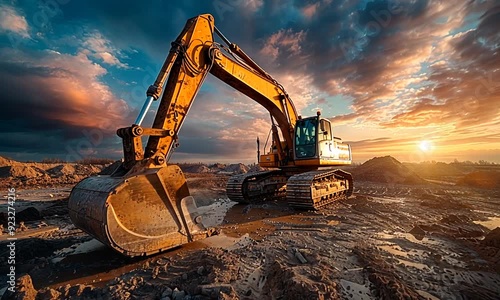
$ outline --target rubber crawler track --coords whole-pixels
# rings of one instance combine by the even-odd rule
[[[228,181],[226,189],[228,197],[234,201],[242,203],[256,203],[268,200],[286,197],[288,203],[293,207],[303,209],[312,209],[317,210],[324,206],[337,200],[345,198],[351,195],[353,190],[353,184],[351,174],[341,170],[333,170],[316,170],[287,177],[280,171],[265,171],[232,176]]]
[[[287,183],[287,202],[294,207],[304,209],[312,209],[316,210],[335,201],[348,197],[353,193],[353,183],[351,174],[338,169],[336,170],[319,170],[307,172],[290,177]]]
[[[285,194],[286,177],[278,170],[274,171],[266,171],[243,174],[232,176],[228,181],[226,188],[227,196],[233,201],[244,203],[256,203],[271,199],[284,198]]]

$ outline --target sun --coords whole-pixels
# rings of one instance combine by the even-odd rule
[[[420,141],[419,145],[419,149],[424,152],[430,152],[433,148],[432,142],[431,142],[427,140],[423,140],[425,141]]]

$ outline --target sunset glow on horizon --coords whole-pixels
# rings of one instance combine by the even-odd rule
[[[116,129],[133,123],[143,103],[148,86],[152,84],[170,48],[170,44],[182,30],[188,18],[204,13],[213,14],[216,26],[230,41],[237,44],[271,75],[283,85],[303,117],[316,115],[317,110],[332,121],[334,134],[351,145],[355,162],[363,162],[373,157],[391,155],[403,162],[440,161],[449,162],[460,160],[500,162],[500,5],[494,1],[347,1],[197,1],[140,3],[132,1],[63,1],[54,8],[43,7],[34,2],[6,0],[0,6],[0,86],[3,109],[0,113],[5,140],[0,147],[0,155],[19,160],[37,160],[48,158],[74,160],[89,156],[119,159],[123,155],[121,141],[115,134]],[[179,134],[180,146],[172,156],[174,162],[236,162],[253,163],[256,159],[256,138],[265,141],[270,129],[269,113],[260,105],[210,75],[201,89]],[[142,125],[151,125],[158,106],[155,101]]]

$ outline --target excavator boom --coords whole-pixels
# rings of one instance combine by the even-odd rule
[[[352,180],[346,172],[333,171],[324,176],[320,172],[305,178],[304,172],[308,173],[322,166],[331,166],[351,163],[350,148],[327,134],[327,130],[323,123],[328,121],[317,116],[310,123],[315,125],[300,131],[295,130],[296,124],[302,124],[292,101],[282,85],[260,67],[238,46],[229,42],[215,26],[213,16],[206,14],[189,19],[184,28],[175,41],[155,81],[148,89],[145,103],[133,126],[118,129],[117,133],[123,140],[124,161],[112,175],[92,177],[83,180],[73,188],[69,201],[70,216],[75,225],[114,249],[128,256],[148,255],[184,244],[211,235],[212,231],[204,226],[194,200],[190,195],[184,175],[178,166],[166,164],[178,142],[178,134],[196,96],[206,77],[210,73],[267,109],[271,116],[273,142],[269,152],[261,156],[261,165],[281,169],[273,171],[229,179],[227,193],[231,199],[241,202],[250,202],[285,195],[287,180],[298,200],[296,207],[316,209],[352,191]],[[160,103],[152,127],[147,128],[140,126],[152,102],[159,99]],[[301,189],[303,179],[312,181],[306,188],[309,192]],[[227,44],[222,45],[214,41],[214,32]],[[312,148],[316,156],[299,156]],[[150,136],[144,150],[142,144],[142,136]],[[312,138],[316,141],[306,143],[306,138]],[[321,178],[321,184],[315,182],[316,178]],[[322,191],[312,193],[313,188]]]

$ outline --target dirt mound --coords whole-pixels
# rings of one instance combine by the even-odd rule
[[[375,295],[381,299],[422,299],[422,297],[411,287],[394,274],[394,268],[386,262],[384,260],[380,255],[378,250],[364,246],[365,247],[357,247],[352,251],[365,266],[369,281],[373,284]]]
[[[64,184],[73,184],[78,182],[87,176],[91,176],[99,173],[105,165],[97,165],[77,163],[48,163],[26,162],[19,162],[0,157],[0,187],[39,186],[37,187]]]
[[[421,190],[422,191],[415,191],[412,195],[421,199],[420,205],[428,207],[434,209],[445,209],[443,210],[452,209],[470,209],[474,208],[453,196],[448,194],[441,195],[433,194],[429,192]]]
[[[209,166],[209,168],[215,171],[219,171],[224,169],[226,166],[226,164],[219,163],[215,163],[215,164]]]
[[[226,172],[236,174],[243,174],[248,172],[249,170],[249,168],[245,165],[241,163],[237,163],[239,164],[231,164],[224,168],[223,171]]]
[[[267,169],[260,166],[261,165],[256,164],[256,165],[251,166],[248,171],[249,172],[258,172],[262,171],[267,170]]]
[[[389,183],[396,184],[394,183],[409,184],[422,184],[427,182],[390,155],[384,157],[376,157],[366,162],[352,171],[353,175],[356,180]]]
[[[297,270],[301,267],[291,267],[279,262],[274,262],[271,266],[266,284],[264,287],[265,290],[269,290],[271,294],[271,299],[281,299],[285,300],[302,299],[338,299],[339,297],[335,283],[333,283],[329,286],[323,283],[319,283],[312,278],[308,278],[307,273],[302,270]]]
[[[203,164],[186,164],[182,165],[179,165],[179,166],[183,172],[188,173],[208,173],[210,172],[210,168],[207,165]]]
[[[466,175],[457,182],[457,185],[472,187],[482,188],[489,189],[500,189],[500,172],[492,171],[475,171],[477,172],[472,172]]]
[[[7,178],[11,177],[12,178],[29,179],[39,177],[44,175],[45,173],[44,171],[40,169],[35,167],[17,164],[10,166],[5,166],[0,168],[0,178]]]
[[[481,241],[482,244],[488,246],[499,248],[500,248],[500,227],[497,227],[486,235],[485,239]]]
[[[37,295],[37,292],[34,287],[30,276],[26,274],[24,274],[16,280],[15,291],[15,293],[13,293],[9,290],[6,291],[2,298],[3,299],[24,299],[28,300],[35,299]]]
[[[75,169],[72,165],[68,164],[62,164],[55,167],[48,169],[47,172],[51,177],[58,177],[75,174]]]
[[[0,156],[0,167],[11,166],[17,164],[18,164],[18,162],[4,157]]]
[[[87,165],[77,164],[73,164],[75,170],[74,174],[82,176],[89,176],[94,175],[100,172],[101,170],[101,168],[97,166],[93,165]]]

